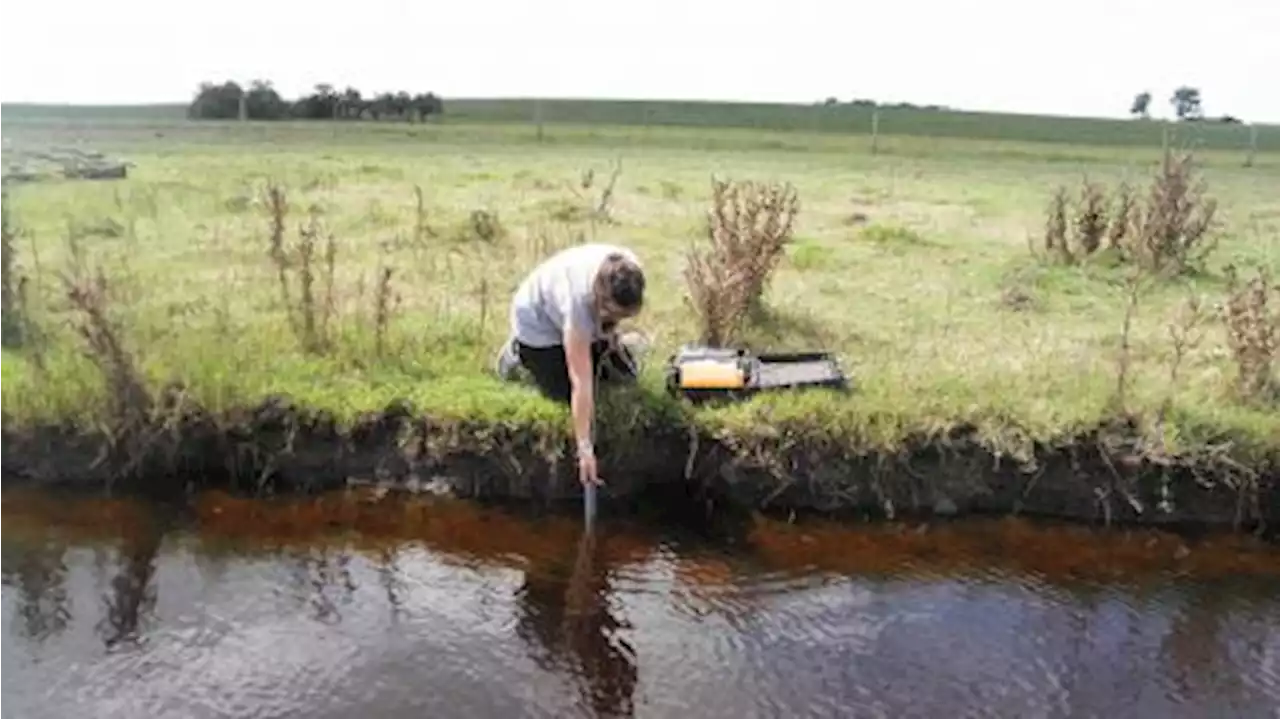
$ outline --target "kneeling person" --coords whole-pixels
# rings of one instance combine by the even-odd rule
[[[591,433],[594,416],[594,387],[597,374],[602,381],[635,379],[634,359],[616,337],[616,323],[639,314],[643,304],[645,277],[637,256],[628,249],[610,245],[586,244],[564,249],[538,265],[523,281],[513,297],[510,316],[512,336],[501,351],[497,368],[501,376],[509,377],[517,365],[526,368],[535,383],[548,397],[570,404],[577,441],[582,482],[598,483]]]

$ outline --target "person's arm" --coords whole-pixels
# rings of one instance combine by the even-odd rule
[[[590,349],[590,336],[584,329],[572,324],[566,328],[565,339],[566,359],[571,389],[571,410],[574,434],[579,457],[588,452],[594,457],[592,430],[594,411],[594,380]]]
[[[570,386],[570,405],[580,479],[585,484],[599,484],[597,473],[592,432],[594,424],[595,401],[594,392],[594,369],[591,354],[591,346],[595,333],[595,319],[589,305],[589,300],[575,297],[566,291],[559,300],[564,321],[564,348]],[[567,281],[562,287],[568,289]]]

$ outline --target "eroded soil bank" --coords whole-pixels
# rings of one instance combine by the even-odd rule
[[[1030,462],[998,456],[970,428],[910,443],[901,453],[859,453],[824,440],[744,441],[685,426],[646,431],[623,442],[599,442],[603,474],[609,486],[600,499],[606,505],[652,489],[667,490],[710,511],[738,509],[852,515],[871,518],[980,514],[1022,514],[1094,522],[1233,529],[1273,533],[1280,524],[1280,456],[1275,454],[1249,468],[1220,455],[1160,459],[1144,452],[1132,426],[1118,425],[1036,446]],[[169,497],[212,488],[253,495],[307,493],[372,482],[394,489],[440,492],[466,498],[553,504],[581,497],[569,443],[552,440],[532,428],[481,422],[437,421],[396,405],[342,428],[332,417],[274,398],[249,409],[218,416],[195,410],[109,437],[66,426],[19,427],[7,420],[3,428],[4,485],[124,491]]]

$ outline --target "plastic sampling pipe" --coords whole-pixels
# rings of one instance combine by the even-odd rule
[[[589,484],[584,487],[583,501],[584,519],[585,525],[589,528],[593,526],[597,511],[597,487],[593,484]]]

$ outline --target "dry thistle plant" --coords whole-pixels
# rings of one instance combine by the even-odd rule
[[[1059,186],[1052,194],[1047,208],[1044,249],[1051,256],[1066,264],[1076,264],[1097,252],[1102,246],[1102,239],[1108,236],[1109,223],[1106,192],[1102,186],[1085,178],[1082,182],[1078,198],[1074,204],[1069,201],[1066,188]]]
[[[1189,295],[1180,306],[1178,312],[1167,328],[1174,354],[1170,368],[1170,383],[1175,385],[1178,380],[1180,367],[1187,353],[1197,348],[1204,338],[1204,324],[1206,317],[1202,298],[1197,295]]]
[[[415,216],[414,245],[415,249],[425,249],[428,239],[436,238],[436,231],[430,225],[428,221],[428,214],[421,186],[415,184],[414,188],[415,202]]]
[[[1272,403],[1280,393],[1280,380],[1276,377],[1275,366],[1280,356],[1280,286],[1273,284],[1269,272],[1258,268],[1254,277],[1242,286],[1235,268],[1230,265],[1226,270],[1228,282],[1228,295],[1223,307],[1223,317],[1227,330],[1229,347],[1237,368],[1236,391],[1242,401]]]
[[[584,196],[583,192],[590,192],[595,184],[595,169],[589,168],[582,172],[577,187],[570,185],[570,190],[585,207],[585,214],[591,222],[593,236],[595,224],[617,224],[612,214],[612,202],[617,182],[622,172],[622,164],[620,159],[615,161],[614,166],[606,183],[601,189],[598,196],[590,197]]]
[[[1216,200],[1207,196],[1205,180],[1194,177],[1193,157],[1190,152],[1177,156],[1166,148],[1160,171],[1153,177],[1145,202],[1139,205],[1129,185],[1121,183],[1109,201],[1105,187],[1085,179],[1075,203],[1069,201],[1065,188],[1056,187],[1047,208],[1044,249],[1048,256],[1065,264],[1082,262],[1105,248],[1117,252],[1120,258],[1155,274],[1176,275],[1196,270],[1216,245]]]
[[[390,322],[401,301],[400,295],[394,291],[392,284],[393,268],[385,261],[380,263],[374,300],[375,354],[379,359],[384,356]]]
[[[276,269],[277,279],[290,327],[305,351],[320,354],[330,347],[329,331],[335,309],[336,241],[331,233],[325,234],[323,296],[317,299],[316,286],[316,252],[322,233],[318,217],[313,213],[308,224],[299,228],[297,245],[288,247],[285,239],[288,204],[283,188],[273,183],[267,187],[265,200],[269,214],[269,238],[268,255]],[[297,296],[295,300],[291,283],[297,283]]]
[[[1067,218],[1067,197],[1065,188],[1057,187],[1051,196],[1046,213],[1046,224],[1044,238],[1044,249],[1049,256],[1057,256],[1065,262],[1069,263],[1073,261],[1073,257],[1067,242],[1068,223]]]
[[[1144,210],[1137,225],[1138,235],[1132,249],[1138,255],[1136,259],[1150,270],[1178,274],[1197,268],[1216,246],[1215,225],[1217,201],[1207,196],[1205,180],[1193,178],[1193,156],[1188,152],[1176,158],[1170,149],[1166,149],[1160,173],[1153,180]]]
[[[277,278],[286,308],[291,306],[288,282],[288,273],[290,262],[285,247],[286,220],[288,212],[288,205],[284,189],[278,185],[270,183],[265,190],[265,201],[269,215],[268,255],[277,270]]]
[[[117,434],[139,428],[152,408],[152,401],[137,363],[124,346],[120,324],[109,315],[110,298],[108,282],[101,268],[90,271],[85,264],[82,252],[73,238],[68,270],[58,273],[67,299],[79,318],[74,324],[75,331],[85,341],[84,354],[99,370],[106,384],[109,414]]]
[[[1106,193],[1102,186],[1086,179],[1082,183],[1074,224],[1076,245],[1087,255],[1091,255],[1101,247],[1103,238],[1107,233],[1108,229]]]
[[[1170,363],[1168,391],[1159,411],[1157,421],[1162,426],[1171,408],[1180,378],[1180,371],[1187,354],[1199,347],[1205,337],[1205,323],[1209,316],[1205,309],[1204,302],[1199,295],[1193,294],[1188,296],[1180,306],[1177,313],[1167,326],[1167,330],[1173,350],[1173,356]]]
[[[715,347],[723,346],[733,339],[745,318],[749,301],[748,278],[742,268],[735,268],[724,260],[725,249],[714,244],[701,253],[692,247],[688,253],[684,274],[688,288],[687,300],[697,314],[701,327],[701,340],[704,344]]]
[[[92,273],[87,270],[79,252],[73,250],[68,272],[58,273],[67,298],[76,317],[72,326],[84,342],[83,353],[97,368],[105,384],[107,417],[100,427],[106,434],[99,461],[110,462],[112,479],[134,472],[151,451],[167,423],[158,428],[153,425],[161,412],[172,412],[172,407],[160,404],[145,383],[145,376],[138,362],[125,346],[123,329],[119,321],[111,317],[108,281],[99,266]]]
[[[1133,321],[1148,285],[1138,268],[1131,268],[1125,282],[1127,301],[1119,339],[1120,344],[1117,356],[1117,381],[1115,393],[1112,400],[1114,409],[1121,414],[1127,413],[1127,403],[1130,373],[1132,361],[1132,350],[1131,335]]]
[[[1121,182],[1115,193],[1112,214],[1107,232],[1108,244],[1108,249],[1119,251],[1123,250],[1127,238],[1133,235],[1138,209],[1132,188],[1127,182]]]
[[[770,276],[780,261],[791,238],[794,222],[799,206],[797,193],[791,185],[738,183],[713,179],[712,206],[708,213],[707,233],[710,245],[705,251],[689,250],[685,274],[690,301],[702,324],[702,342],[718,347],[731,341],[750,313],[760,308]]]

